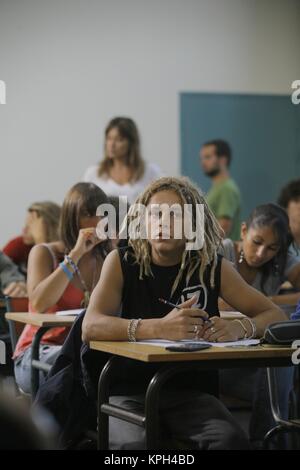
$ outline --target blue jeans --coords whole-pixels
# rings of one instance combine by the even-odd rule
[[[15,378],[19,388],[26,393],[31,393],[31,346],[29,346],[21,355],[16,358],[14,364],[14,368]],[[51,365],[54,363],[61,349],[61,346],[41,344],[39,350],[39,357],[41,361]],[[40,371],[40,384],[44,381],[47,374],[46,372]]]

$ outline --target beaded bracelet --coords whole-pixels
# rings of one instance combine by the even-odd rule
[[[136,342],[136,331],[141,319],[133,319],[128,322],[127,332],[128,338],[130,342]]]
[[[65,255],[65,259],[68,264],[70,264],[74,271],[74,272],[78,272],[78,268],[76,264],[69,255]]]

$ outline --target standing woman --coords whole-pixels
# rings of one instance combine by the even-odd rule
[[[66,196],[63,204],[60,222],[60,239],[55,242],[39,244],[32,248],[29,258],[27,288],[28,286],[29,308],[30,313],[54,313],[60,310],[67,310],[83,308],[87,307],[90,295],[99,278],[104,259],[110,250],[110,240],[99,240],[96,233],[96,227],[101,218],[96,215],[98,205],[108,203],[108,199],[103,191],[95,185],[90,183],[78,183],[70,189]],[[27,324],[18,341],[14,355],[16,380],[20,388],[25,392],[30,392],[31,360],[31,344],[37,328]],[[40,357],[43,362],[53,364],[68,332],[68,328],[53,328],[43,336],[40,348]]]
[[[129,204],[134,202],[136,198],[150,182],[161,176],[161,171],[158,166],[144,161],[141,155],[140,144],[140,139],[137,127],[135,123],[132,119],[124,117],[116,117],[110,121],[105,131],[104,157],[100,164],[89,167],[86,172],[83,179],[87,182],[92,182],[99,186],[109,196],[127,196]]]

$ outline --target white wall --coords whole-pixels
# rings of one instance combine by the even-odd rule
[[[50,199],[60,202],[68,188],[80,178],[86,167],[102,158],[103,129],[108,120],[115,115],[128,115],[136,120],[141,130],[144,158],[159,163],[166,173],[175,174],[179,172],[179,91],[216,91],[290,93],[291,81],[300,78],[300,0],[56,0],[0,0],[0,79],[5,80],[7,88],[7,105],[0,105],[0,154],[1,164],[0,209],[1,218],[0,245],[10,237],[20,232],[26,208],[32,201]]]

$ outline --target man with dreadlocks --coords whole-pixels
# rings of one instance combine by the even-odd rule
[[[145,208],[144,218],[137,215],[136,207],[132,206],[129,211],[126,226],[134,225],[136,230],[129,231],[128,247],[117,249],[110,253],[104,263],[99,281],[93,293],[83,322],[82,335],[85,342],[93,340],[112,340],[136,341],[150,339],[182,340],[206,337],[209,341],[232,341],[249,337],[261,336],[269,323],[284,319],[281,311],[268,299],[244,282],[232,265],[218,254],[222,233],[217,221],[210,210],[201,192],[186,178],[163,177],[154,182],[141,194],[136,203]],[[161,434],[168,437],[168,443],[162,439],[162,448],[176,447],[176,442],[185,443],[186,448],[201,449],[248,449],[248,440],[229,412],[216,397],[218,393],[218,381],[217,372],[211,371],[195,374],[187,371],[179,374],[168,382],[160,399],[161,413]],[[135,361],[124,359],[124,366],[120,372],[120,395],[111,398],[116,405],[126,401],[135,408],[142,407],[145,388],[160,364],[139,364]],[[135,425],[110,418],[110,449],[139,449],[145,447],[143,430]],[[177,236],[178,220],[183,228],[189,224],[198,229],[195,220],[199,204],[202,208],[203,242],[199,248],[187,249],[189,240],[185,235]],[[219,318],[218,301],[219,296],[248,317],[241,321],[227,321]],[[188,222],[182,212],[186,205],[193,207]],[[162,298],[177,305],[173,309],[158,300]],[[183,208],[180,215],[177,211],[178,207]],[[209,316],[210,322],[205,321]]]

